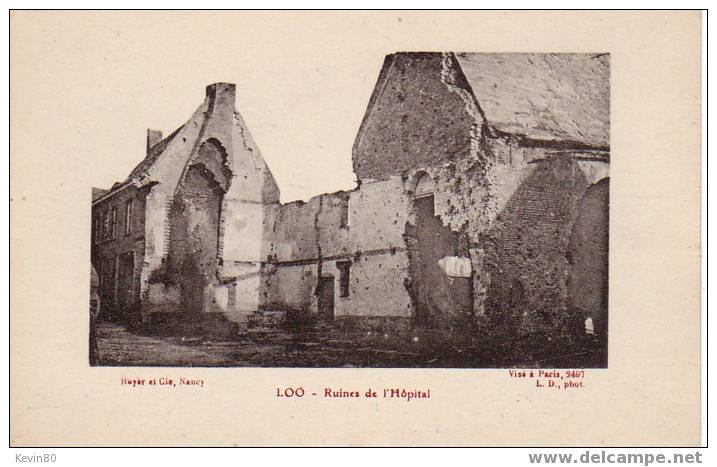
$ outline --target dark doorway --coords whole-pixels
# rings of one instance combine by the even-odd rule
[[[334,277],[329,275],[320,277],[318,285],[317,295],[318,303],[318,311],[319,315],[327,319],[334,319]]]
[[[412,269],[415,281],[416,319],[421,324],[439,324],[445,321],[470,312],[472,308],[472,278],[450,277],[439,267],[439,260],[447,256],[458,256],[458,234],[443,224],[439,216],[434,214],[434,195],[429,195],[415,199],[416,227],[416,250],[412,256]]]
[[[118,320],[119,316],[116,308],[115,291],[116,293],[115,280],[116,258],[105,257],[101,260],[99,273],[100,277],[100,318],[108,320]]]
[[[590,187],[578,205],[577,217],[571,235],[569,247],[569,279],[568,283],[569,305],[574,312],[581,314],[582,319],[591,318],[596,333],[603,336],[607,335],[608,309],[608,263],[609,217],[609,179],[606,178]]]
[[[134,252],[127,252],[119,256],[118,271],[117,294],[117,301],[118,311],[124,315],[128,313],[129,309],[134,305]]]

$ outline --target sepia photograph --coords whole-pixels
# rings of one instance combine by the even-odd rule
[[[610,53],[471,53],[402,51],[386,55],[361,122],[357,122],[351,155],[354,187],[287,203],[243,116],[235,83],[208,83],[203,101],[199,92],[182,97],[200,104],[187,122],[167,134],[154,128],[146,131],[146,150],[133,170],[110,187],[92,187],[90,364],[102,366],[434,367],[483,368],[602,368],[607,367],[610,125]]]

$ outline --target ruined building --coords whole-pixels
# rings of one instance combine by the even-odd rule
[[[215,317],[241,323],[254,314],[276,311],[333,319],[366,318],[435,326],[458,319],[496,315],[518,320],[521,326],[533,326],[560,314],[593,321],[597,333],[607,329],[609,114],[609,56],[605,54],[497,54],[395,53],[386,58],[353,146],[353,167],[358,183],[355,189],[317,196],[305,202],[279,203],[279,188],[235,106],[235,85],[221,82],[207,87],[205,100],[186,123],[164,139],[159,131],[148,130],[146,156],[125,180],[106,190],[93,189],[92,262],[101,279],[102,313],[107,317],[147,323],[157,319]]]

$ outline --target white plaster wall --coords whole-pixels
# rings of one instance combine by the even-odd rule
[[[259,308],[259,295],[261,287],[261,277],[258,275],[253,275],[243,278],[236,279],[236,300],[234,310],[228,310],[228,318],[235,320],[243,315],[257,311]]]
[[[267,220],[265,205],[252,202],[230,199],[225,199],[223,204],[225,209],[223,215],[224,228],[223,243],[223,258],[225,262],[238,261],[266,261],[270,240],[267,231],[271,229],[265,224]]]
[[[333,262],[327,268],[325,264],[325,272],[333,274],[337,281],[335,288],[335,316],[391,316],[408,317],[412,316],[412,306],[404,282],[407,277],[408,263],[407,255],[401,251],[394,254],[384,254],[362,257],[351,265],[350,282],[350,292],[349,297],[339,297],[340,289],[338,281],[340,275]]]
[[[145,239],[146,239],[144,276],[148,276],[150,272],[161,267],[161,260],[167,252],[167,224],[168,208],[180,177],[191,152],[194,142],[199,136],[200,129],[204,120],[208,105],[206,101],[197,109],[190,119],[179,131],[148,171],[147,176],[139,180],[140,184],[158,182],[151,190],[146,199],[145,210]]]
[[[266,304],[265,308],[275,311],[279,311],[287,309],[298,310],[308,310],[311,304],[312,296],[316,287],[317,269],[316,263],[308,265],[288,265],[275,267],[272,272],[269,279],[270,286],[268,299],[269,303]]]
[[[225,285],[220,286],[216,286],[214,289],[214,303],[221,311],[228,312],[228,293],[229,287]]]
[[[359,189],[351,193],[349,203],[349,219],[350,251],[361,251],[383,249],[394,247],[405,247],[403,236],[409,211],[409,200],[404,192],[403,183],[400,177],[394,177],[389,180],[363,184]]]

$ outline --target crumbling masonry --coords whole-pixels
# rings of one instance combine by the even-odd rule
[[[404,321],[410,325],[440,326],[458,319],[503,316],[529,328],[558,316],[591,319],[599,333],[607,327],[609,115],[609,56],[605,54],[494,54],[398,53],[387,56],[354,143],[352,164],[359,183],[354,190],[319,195],[306,202],[279,203],[279,189],[235,106],[235,85],[220,82],[207,87],[206,98],[187,123],[164,139],[159,131],[148,131],[146,157],[125,180],[106,190],[93,189],[92,265],[100,274],[102,309],[105,317],[145,323],[160,320],[226,320],[243,323],[251,316],[272,311],[324,318]]]

